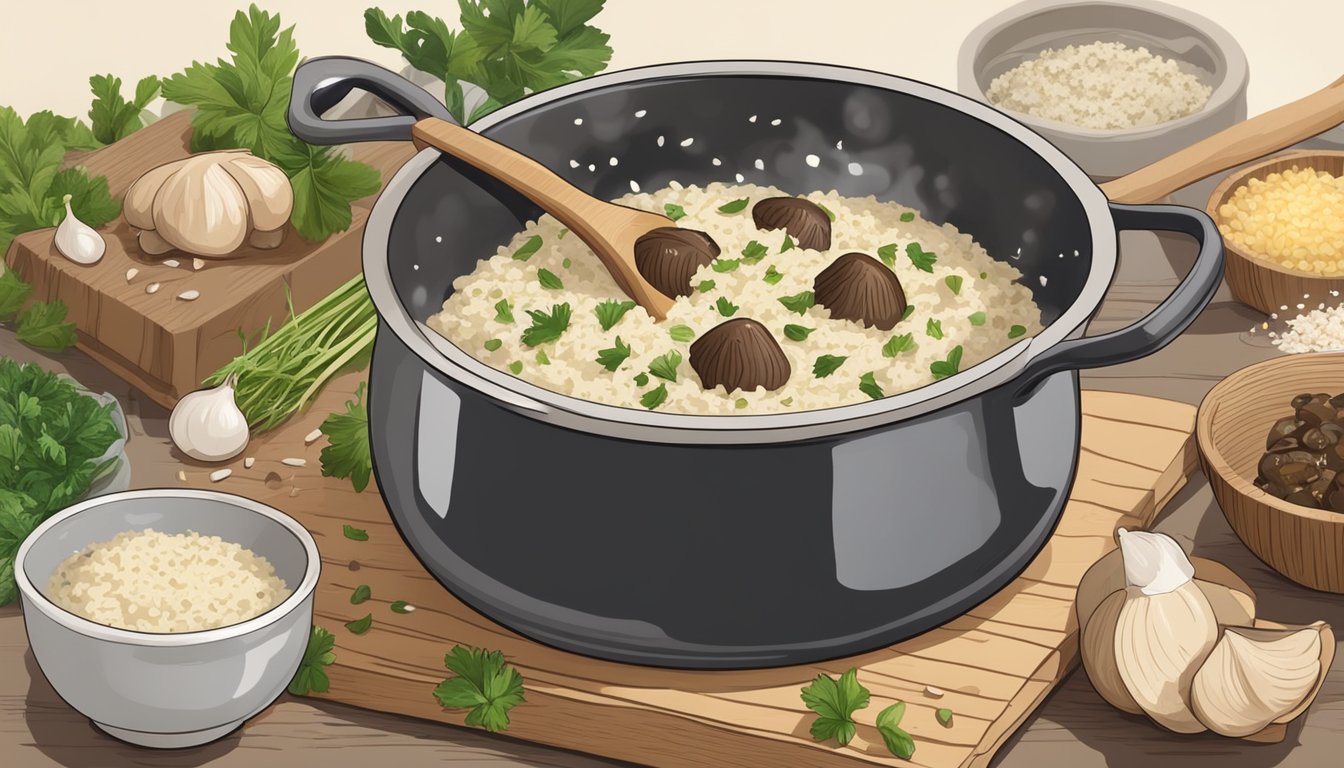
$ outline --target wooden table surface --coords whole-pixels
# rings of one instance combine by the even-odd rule
[[[243,732],[199,749],[157,753],[126,746],[101,734],[57,697],[39,672],[28,650],[18,607],[0,610],[0,762],[18,768],[45,766],[114,766],[262,768],[320,764],[331,768],[375,765],[552,766],[591,768],[618,764],[447,726],[285,696]],[[1101,767],[1259,768],[1263,766],[1313,767],[1338,763],[1344,751],[1344,653],[1338,653],[1329,678],[1308,715],[1293,724],[1284,743],[1264,746],[1210,736],[1177,736],[1111,708],[1098,697],[1080,670],[1073,674],[1004,748],[994,765],[1004,768],[1036,768],[1040,766]],[[1225,374],[1279,353],[1246,331],[1261,318],[1232,301],[1224,287],[1189,332],[1161,352],[1138,362],[1084,374],[1084,386],[1153,395],[1194,403]],[[1198,472],[1155,526],[1193,548],[1194,553],[1223,562],[1254,587],[1263,618],[1300,624],[1320,618],[1344,628],[1344,597],[1311,592],[1278,577],[1243,547],[1228,527]],[[117,394],[128,412],[133,437],[129,444],[135,484],[172,483],[177,467],[168,455],[165,412],[76,351],[46,358],[17,343],[7,331],[0,331],[0,353],[68,372],[94,390]],[[1167,295],[1192,262],[1194,249],[1188,242],[1129,232],[1122,239],[1121,269],[1090,332],[1105,332],[1138,317]]]

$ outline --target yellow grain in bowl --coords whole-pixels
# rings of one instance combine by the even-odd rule
[[[1241,249],[1285,268],[1327,276],[1344,276],[1344,177],[1337,177],[1327,172],[1293,166],[1289,170],[1269,174],[1263,180],[1254,178],[1236,189],[1218,211],[1220,232],[1225,240]]]

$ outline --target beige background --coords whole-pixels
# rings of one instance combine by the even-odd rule
[[[955,58],[962,39],[980,21],[1014,3],[1007,0],[609,0],[596,23],[612,36],[612,69],[694,58],[780,58],[823,61],[881,70],[955,89]],[[245,0],[4,0],[0,37],[1,104],[11,105],[23,115],[42,109],[81,115],[88,110],[87,76],[110,71],[126,80],[178,71],[192,60],[224,56],[228,21]],[[1178,4],[1224,25],[1244,47],[1252,67],[1248,106],[1252,115],[1320,88],[1344,73],[1344,2],[1331,0],[1175,0]],[[311,56],[336,53],[366,57],[396,67],[398,55],[369,41],[363,31],[362,10],[376,4],[390,14],[422,8],[457,24],[456,0],[383,0],[265,0],[259,4],[294,25],[301,53]]]

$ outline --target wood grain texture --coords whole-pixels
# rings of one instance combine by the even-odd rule
[[[1302,392],[1329,392],[1332,396],[1344,390],[1344,353],[1319,353],[1286,356],[1250,366],[1229,376],[1208,393],[1198,412],[1197,442],[1204,471],[1229,524],[1250,550],[1275,570],[1302,585],[1327,592],[1344,593],[1344,514],[1294,505],[1265,493],[1253,484],[1270,426],[1281,417],[1292,415],[1291,398]]]
[[[1284,314],[1284,307],[1292,308],[1306,301],[1311,308],[1321,301],[1328,301],[1332,291],[1344,292],[1344,276],[1328,277],[1305,271],[1286,267],[1261,257],[1225,240],[1226,261],[1225,279],[1234,296],[1240,301],[1266,314]],[[1260,179],[1295,167],[1327,172],[1335,176],[1344,176],[1344,151],[1312,150],[1299,150],[1276,155],[1227,176],[1212,192],[1206,210],[1215,221],[1222,224],[1222,218],[1218,211],[1238,189],[1252,179]],[[1308,301],[1306,296],[1319,297]],[[1290,316],[1296,313],[1290,310],[1286,313]]]
[[[206,465],[187,469],[185,485],[239,493],[287,510],[313,532],[323,556],[323,574],[317,590],[315,620],[338,637],[330,692],[321,697],[370,709],[460,725],[464,712],[441,710],[430,691],[446,676],[442,656],[455,642],[501,650],[526,679],[527,703],[513,710],[510,737],[654,766],[913,765],[943,768],[987,766],[999,747],[1077,663],[1077,635],[1072,594],[1084,572],[1112,547],[1115,527],[1144,528],[1195,465],[1189,446],[1194,423],[1193,407],[1140,397],[1088,392],[1083,397],[1083,438],[1087,455],[1076,486],[1087,499],[1071,502],[1056,534],[1019,579],[965,615],[904,643],[860,656],[818,664],[766,670],[699,672],[645,668],[593,660],[546,647],[510,632],[461,604],[420,567],[397,533],[375,490],[356,495],[346,482],[320,476],[318,457],[324,439],[305,447],[303,437],[353,392],[360,378],[353,374],[331,383],[312,412],[257,440],[246,452],[257,461],[247,470],[239,457],[229,480],[210,484]],[[797,692],[819,673],[837,675],[854,665],[873,702],[858,714],[859,734],[846,748],[814,742],[807,730],[812,717]],[[891,757],[873,723],[877,713],[898,699],[907,703],[904,726],[919,744],[912,764]],[[355,637],[342,626],[367,614],[374,616],[372,630]],[[369,541],[355,542],[342,536],[344,523],[367,530]],[[361,583],[371,588],[371,600],[352,606],[349,597]],[[934,712],[944,706],[956,712],[950,729],[937,724]],[[387,607],[396,600],[409,601],[415,612],[399,616]],[[279,463],[287,457],[307,459],[304,468]],[[939,698],[928,693],[926,685],[944,691]]]
[[[53,246],[54,229],[40,230],[18,236],[6,257],[7,264],[34,288],[33,299],[64,301],[79,333],[78,347],[167,407],[240,352],[239,330],[251,336],[268,326],[278,327],[288,315],[287,290],[298,313],[306,309],[360,272],[360,237],[373,201],[368,197],[352,206],[352,227],[320,243],[304,242],[290,226],[280,247],[264,251],[247,247],[242,254],[223,260],[208,260],[201,270],[192,269],[192,256],[175,251],[152,257],[140,252],[133,229],[120,216],[101,230],[108,247],[102,260],[94,266],[80,266],[61,256]],[[77,162],[92,174],[107,176],[112,195],[120,197],[143,171],[189,155],[190,113],[182,112],[170,116],[109,147],[83,156]],[[377,168],[385,179],[414,153],[409,143],[358,144],[352,156]],[[184,290],[198,290],[201,297],[188,303],[175,297]],[[145,287],[157,281],[162,287],[149,295]],[[164,259],[177,259],[178,268],[163,266]],[[139,273],[129,282],[125,274],[133,267]]]

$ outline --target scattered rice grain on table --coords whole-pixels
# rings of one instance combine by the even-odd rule
[[[469,274],[454,280],[454,292],[427,324],[479,361],[550,390],[597,402],[642,409],[641,396],[665,384],[668,397],[657,410],[691,414],[734,414],[800,411],[868,401],[860,380],[868,372],[887,396],[934,382],[931,365],[962,347],[962,371],[1041,329],[1040,313],[1015,266],[992,259],[972,238],[949,225],[933,225],[912,209],[872,198],[845,198],[834,192],[803,195],[834,213],[831,248],[826,253],[796,248],[781,253],[786,234],[783,230],[759,231],[752,222],[751,202],[787,194],[773,187],[721,184],[685,187],[675,184],[651,193],[625,195],[617,203],[661,213],[669,203],[685,209],[676,226],[707,232],[722,248],[720,260],[739,260],[737,267],[723,273],[706,264],[690,282],[707,288],[678,299],[663,323],[656,323],[640,306],[630,310],[609,330],[603,331],[594,310],[599,301],[627,299],[590,249],[548,215],[531,224]],[[815,305],[800,315],[781,304],[779,298],[812,290],[815,276],[842,254],[856,250],[875,257],[882,245],[895,245],[895,269],[913,312],[888,332],[829,317],[828,309]],[[740,308],[731,317],[750,317],[764,324],[781,346],[793,371],[782,389],[726,392],[721,386],[706,392],[689,363],[690,346],[706,332],[727,319],[715,306],[721,297]],[[532,310],[547,312],[564,302],[573,310],[568,328],[556,341],[529,347],[520,340]],[[613,347],[618,337],[632,352],[614,374],[597,362],[598,351]],[[673,382],[648,375],[654,360],[671,352],[682,357]],[[916,268],[905,249],[913,241],[938,257],[931,273]],[[821,379],[813,375],[814,363],[821,354],[848,357],[835,372]],[[741,258],[751,240],[765,246],[768,254],[755,264]],[[912,347],[885,357],[884,344],[909,333]],[[527,260],[514,259],[514,254],[536,235],[542,245]],[[816,329],[801,342],[785,337],[786,324]],[[723,204],[746,197],[750,201],[743,211],[731,215],[717,212]],[[544,287],[538,277],[542,269],[554,274],[564,287]],[[670,328],[687,325],[694,337],[684,341],[672,339]],[[929,334],[929,320],[941,323],[941,340]],[[962,278],[958,292],[949,287],[948,277]],[[773,270],[782,276],[774,284],[763,279]],[[498,307],[506,300],[511,320]]]

